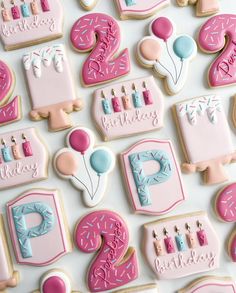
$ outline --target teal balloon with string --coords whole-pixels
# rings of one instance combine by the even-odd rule
[[[195,48],[195,43],[191,37],[187,36],[180,36],[174,41],[173,48],[175,54],[181,59],[186,59],[190,57],[193,53]]]
[[[94,171],[97,172],[98,175],[108,172],[112,164],[112,158],[111,154],[107,150],[101,149],[97,150],[95,150],[92,154],[90,158],[90,164]]]

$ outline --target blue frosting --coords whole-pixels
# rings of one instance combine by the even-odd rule
[[[184,251],[188,249],[187,248],[184,238],[184,235],[180,234],[181,235],[176,235],[175,238],[178,250],[180,251]]]
[[[46,234],[53,229],[54,225],[54,215],[52,210],[49,206],[44,203],[38,202],[29,203],[14,207],[13,207],[12,211],[15,228],[20,248],[21,253],[23,258],[28,258],[32,257],[32,250],[30,242],[30,238],[39,237]],[[41,215],[42,221],[40,225],[28,229],[26,223],[25,219],[25,215],[32,213],[37,213]]]
[[[22,4],[21,6],[21,10],[23,17],[29,17],[30,15],[29,6],[26,4]]]
[[[104,113],[107,114],[111,114],[112,112],[109,100],[107,99],[103,99],[102,101],[102,105]]]
[[[141,206],[147,206],[152,204],[151,198],[149,190],[149,186],[159,184],[164,182],[168,180],[172,173],[172,168],[170,160],[167,153],[161,150],[150,150],[129,155],[129,160],[134,179],[136,186]],[[157,161],[160,165],[160,170],[156,173],[152,175],[145,175],[143,168],[143,163],[152,160]]]
[[[127,6],[132,6],[136,4],[137,3],[133,0],[125,0]]]
[[[13,160],[11,154],[10,147],[6,147],[6,146],[1,149],[1,150],[4,162],[11,162]]]
[[[98,174],[102,174],[107,172],[111,166],[112,162],[112,158],[110,153],[104,149],[98,149],[100,150],[95,150],[92,154],[90,158],[90,162],[91,166]]]
[[[186,59],[190,57],[193,54],[195,46],[195,43],[191,37],[187,36],[179,36],[175,41],[173,45],[173,49],[176,55],[182,59]]]
[[[134,92],[132,95],[134,107],[137,108],[141,108],[142,106],[142,100],[140,95],[139,92]]]

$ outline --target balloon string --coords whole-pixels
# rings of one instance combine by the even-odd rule
[[[87,174],[88,174],[91,186],[92,194],[94,194],[93,188],[93,184],[92,181],[91,176],[88,169],[86,164],[85,157],[86,156],[82,155],[84,164]]]
[[[173,81],[174,84],[175,82],[174,78],[172,74],[160,61],[156,60],[156,62],[160,64],[170,75]]]
[[[183,60],[181,58],[181,67],[179,75],[177,81],[178,82],[182,73],[183,67]]]
[[[98,179],[97,186],[95,192],[96,193],[94,193],[92,198],[94,198],[98,190],[100,184],[100,180],[101,176],[99,175],[98,174]]]
[[[87,187],[79,178],[74,175],[71,175],[77,180],[84,186],[88,193],[91,199],[93,199],[93,197]]]
[[[166,46],[168,54],[171,59],[174,66],[176,78],[176,80],[175,85],[177,82],[177,70],[176,65],[169,51],[169,49],[167,41],[165,42],[166,44]]]

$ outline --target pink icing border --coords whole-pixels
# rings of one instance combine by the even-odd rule
[[[120,155],[122,162],[124,172],[123,170],[123,172],[125,176],[125,180],[129,190],[130,197],[132,201],[132,205],[133,205],[135,211],[140,212],[145,212],[145,214],[155,215],[152,212],[145,209],[138,209],[137,211],[133,198],[131,190],[131,186],[130,186],[127,174],[127,171],[125,167],[124,156],[128,154],[131,151],[137,146],[145,142],[156,142],[166,144],[168,144],[170,148],[172,156],[174,162],[178,177],[180,182],[183,199],[179,200],[170,207],[162,212],[162,214],[166,213],[172,210],[173,208],[186,199],[183,187],[183,183],[182,179],[180,175],[180,170],[176,161],[176,158],[173,152],[173,149],[172,144],[170,140],[163,141],[163,140],[152,139],[146,140],[144,139],[135,144],[126,151],[120,154],[122,155]]]
[[[142,12],[146,12],[150,11],[155,8],[159,6],[165,2],[169,3],[166,1],[168,0],[163,0],[157,4],[153,6],[148,9],[143,10],[141,11],[142,10],[132,9],[124,9],[126,10],[122,9],[122,8],[120,4],[120,1],[117,1],[117,3],[119,6],[119,10],[122,12],[138,12],[136,13]]]
[[[193,293],[197,292],[197,290],[201,289],[208,286],[212,286],[212,285],[214,286],[227,287],[231,286],[234,291],[232,292],[236,293],[235,286],[232,284],[221,284],[213,283],[209,283],[207,284],[201,285],[192,291],[190,292]]]
[[[58,206],[56,203],[53,193],[46,193],[46,191],[45,189],[45,193],[38,193],[40,192],[26,194],[15,199],[7,203],[7,207],[8,213],[7,211],[8,226],[10,231],[12,243],[14,250],[16,259],[18,264],[30,265],[35,266],[44,266],[48,264],[50,264],[55,260],[66,253],[66,246],[64,241],[64,237],[62,237],[63,247],[64,247],[64,251],[60,253],[56,256],[48,261],[44,263],[39,263],[37,264],[29,262],[20,262],[18,256],[16,248],[17,244],[15,242],[13,235],[15,232],[14,230],[13,232],[12,218],[11,206],[20,200],[31,195],[35,195],[52,196],[53,198],[53,202],[55,203],[56,211],[58,219],[60,219],[57,208]],[[58,221],[61,234],[63,236],[61,224],[61,221]]]

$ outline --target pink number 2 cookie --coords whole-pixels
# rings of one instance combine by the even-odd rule
[[[91,253],[100,250],[97,256],[90,266],[88,273],[88,287],[91,292],[97,292],[109,290],[122,286],[132,281],[138,277],[138,268],[136,251],[132,248],[128,249],[129,237],[129,233],[126,225],[123,219],[119,215],[114,212],[106,210],[99,210],[91,213],[82,218],[77,225],[75,232],[75,241],[78,248],[85,253]]]
[[[209,19],[202,27],[199,33],[198,42],[200,47],[204,52],[209,53],[214,53],[221,52],[219,56],[215,60],[210,67],[208,75],[208,80],[210,87],[219,87],[231,85],[236,83],[236,64],[235,60],[236,52],[236,33],[235,29],[236,23],[236,14],[220,14],[222,15],[217,15]]]
[[[14,97],[12,101],[9,103],[7,103],[10,98],[12,93],[14,89],[15,84],[14,75],[10,68],[9,68],[7,64],[0,60],[0,126],[8,124],[17,121],[21,118],[20,103],[20,97],[18,96]]]
[[[118,51],[120,44],[120,29],[115,19],[108,15],[100,13],[92,13],[83,16],[78,20],[75,23],[72,28],[70,36],[73,47],[80,52],[87,52],[92,51],[83,66],[82,73],[82,81],[85,86],[93,86],[93,85],[107,82],[111,80],[119,78],[129,73],[130,69],[130,62],[128,49],[124,49],[115,59],[113,56]]]

